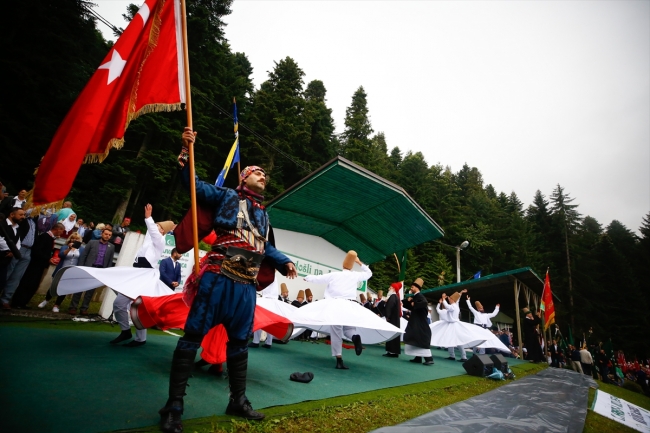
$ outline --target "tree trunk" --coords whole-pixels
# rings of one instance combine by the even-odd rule
[[[570,320],[572,328],[576,330],[574,320],[574,302],[572,290],[572,278],[570,256],[568,238],[568,228],[566,222],[566,214],[565,217],[565,240],[567,259],[568,274],[569,284],[569,292],[570,314]]]
[[[132,194],[132,188],[129,188],[125,195],[118,206],[113,217],[112,221],[114,225],[117,224],[117,225],[121,224],[125,216],[127,208],[130,198]]]
[[[132,194],[133,188],[130,188],[126,193],[124,197],[121,201],[117,208],[112,220],[113,224],[121,224],[125,216],[128,205]],[[140,148],[136,156],[136,160],[142,157],[142,155],[146,149],[151,138],[151,132],[148,132],[145,136],[143,140]],[[136,199],[136,202],[139,196],[139,192]]]

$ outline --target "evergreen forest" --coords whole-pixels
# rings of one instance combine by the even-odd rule
[[[444,239],[425,243],[408,252],[407,282],[421,276],[429,287],[454,282],[456,245],[468,239],[471,247],[463,251],[463,281],[480,271],[485,275],[530,266],[542,279],[549,268],[553,291],[562,302],[556,302],[557,321],[566,335],[569,324],[579,336],[591,326],[598,340],[612,339],[615,348],[624,349],[628,355],[650,356],[648,308],[650,304],[650,212],[643,217],[642,227],[627,228],[617,220],[602,222],[579,212],[578,197],[571,197],[569,185],[557,185],[553,191],[538,191],[527,209],[516,194],[498,191],[481,174],[479,167],[464,166],[456,173],[442,163],[432,164],[423,155],[387,142],[380,125],[372,125],[362,82],[351,97],[341,134],[337,134],[327,101],[327,83],[317,80],[306,83],[297,58],[277,59],[265,82],[255,89],[251,77],[253,66],[245,54],[231,51],[223,18],[230,13],[233,0],[188,0],[188,34],[190,50],[194,127],[199,133],[196,149],[197,175],[204,180],[216,179],[233,141],[231,112],[232,98],[236,97],[239,111],[242,163],[260,163],[269,173],[266,201],[273,198],[338,154],[403,187],[445,231]],[[88,0],[36,0],[9,3],[0,59],[5,78],[0,133],[3,155],[0,161],[0,179],[11,193],[31,188],[34,171],[66,113],[111,46],[99,33],[97,19],[89,12],[94,5]],[[83,165],[69,194],[76,212],[88,221],[120,221],[125,215],[140,221],[145,203],[153,203],[155,219],[180,219],[190,203],[174,167],[180,147],[180,135],[185,123],[185,112],[143,115],[128,128],[123,150],[113,150],[103,163]],[[372,287],[384,288],[398,277],[394,257],[373,264]],[[134,4],[124,11],[126,17],[132,16],[138,9]],[[235,186],[236,176],[230,174],[225,186]]]

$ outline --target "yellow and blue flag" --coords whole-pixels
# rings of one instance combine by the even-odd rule
[[[236,99],[233,99],[233,113],[234,129],[235,141],[229,153],[223,168],[219,174],[217,179],[215,183],[216,186],[223,186],[226,177],[230,168],[234,167],[235,164],[240,161],[239,146],[238,121],[238,115],[236,103]]]

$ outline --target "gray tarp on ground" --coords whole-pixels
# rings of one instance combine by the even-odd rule
[[[377,429],[372,433],[441,433],[512,432],[516,433],[561,432],[574,432],[579,433],[583,431],[587,410],[589,387],[597,388],[597,384],[591,377],[569,370],[553,368],[548,368],[537,374],[518,380],[494,390],[452,405],[442,408],[395,426]]]

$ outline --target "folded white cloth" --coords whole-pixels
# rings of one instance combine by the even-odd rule
[[[154,268],[115,267],[109,268],[97,268],[81,266],[69,266],[59,270],[53,280],[53,290],[59,295],[64,295],[81,292],[104,286],[111,288],[129,298],[134,299],[140,296],[156,297],[174,294],[174,291],[164,284],[160,279],[160,272]]]

